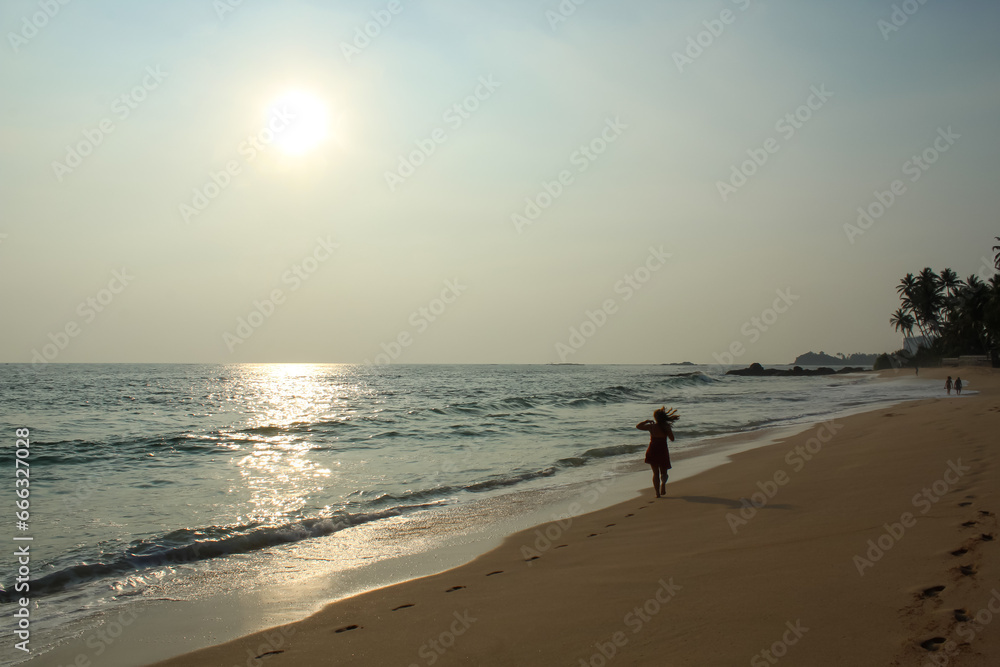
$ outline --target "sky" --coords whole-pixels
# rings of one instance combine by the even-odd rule
[[[1000,4],[982,1],[548,0],[373,0],[357,1],[175,0],[171,2],[8,0],[0,11],[0,260],[0,362],[622,363],[788,363],[805,351],[880,353],[902,347],[889,322],[900,277],[928,266],[984,276],[1000,226],[995,202],[1000,165]]]

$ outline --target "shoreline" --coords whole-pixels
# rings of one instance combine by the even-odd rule
[[[313,605],[300,605],[301,597],[316,596],[310,585],[327,574],[314,574],[283,587],[276,584],[248,593],[237,591],[202,599],[186,600],[155,599],[138,601],[132,606],[101,615],[101,626],[128,628],[112,641],[105,641],[91,629],[43,654],[18,664],[30,665],[44,663],[73,664],[82,656],[100,658],[102,666],[111,667],[134,665],[137,653],[144,656],[143,664],[169,660],[279,627],[304,621],[329,606],[360,595],[436,575],[466,565],[501,546],[511,536],[552,522],[555,517],[575,517],[603,510],[639,497],[647,485],[648,467],[639,460],[629,460],[624,466],[635,468],[585,482],[574,482],[549,490],[528,490],[509,494],[513,498],[547,493],[555,501],[539,505],[530,511],[496,521],[495,527],[480,527],[474,535],[443,538],[441,544],[426,551],[383,559],[362,569],[349,569],[332,573],[337,585],[328,584],[331,594]],[[767,446],[808,428],[810,424],[793,424],[709,437],[703,447],[672,453],[674,464],[672,483],[727,464],[734,454]],[[178,652],[173,641],[161,635],[164,626],[187,638],[188,649]],[[270,608],[266,613],[232,614],[233,610],[262,602]],[[368,531],[379,532],[376,524],[366,524],[350,529]],[[583,498],[579,508],[570,511],[573,500]],[[209,631],[201,619],[213,619]],[[460,512],[469,508],[465,505],[449,509]],[[183,606],[184,621],[176,617]]]
[[[206,569],[189,572],[180,588],[174,585],[163,589],[158,597],[143,596],[63,627],[65,638],[43,652],[18,664],[72,664],[81,659],[99,658],[106,667],[134,666],[137,654],[147,662],[166,659],[244,637],[274,627],[307,619],[328,605],[356,595],[446,571],[465,564],[499,546],[510,535],[564,517],[599,510],[637,497],[647,485],[648,468],[637,454],[610,459],[592,472],[589,480],[564,481],[554,487],[525,489],[500,496],[428,510],[351,527],[342,533],[342,539],[300,542],[225,559]],[[750,430],[685,439],[673,452],[673,483],[728,462],[733,454],[761,447],[804,430],[816,422],[877,407],[870,403],[794,422],[780,422]],[[99,634],[107,628],[116,635],[113,642],[103,642]],[[405,535],[414,536],[425,545],[407,546]],[[227,579],[241,583],[209,592]],[[586,496],[586,500],[570,511],[572,500]],[[369,544],[373,547],[363,552],[349,546]],[[163,626],[173,629],[166,638],[162,633]]]
[[[686,563],[684,567],[667,567],[670,561],[680,565],[679,556],[699,553],[706,534],[729,545],[724,549],[709,549],[700,554],[704,560],[727,563],[732,576],[732,547],[771,551],[779,544],[753,536],[753,532],[774,537],[776,518],[799,509],[802,498],[830,500],[818,489],[805,489],[779,477],[774,458],[822,435],[816,425],[805,432],[731,457],[738,466],[723,466],[677,481],[671,480],[667,499],[657,503],[670,509],[672,522],[683,524],[684,530],[666,531],[651,518],[660,510],[649,489],[641,490],[640,497],[560,522],[550,522],[510,535],[498,547],[464,565],[436,574],[369,591],[331,604],[307,619],[166,660],[156,665],[265,664],[310,664],[331,653],[356,662],[399,661],[408,664],[430,664],[431,657],[445,665],[470,661],[485,664],[508,664],[514,659],[530,662],[587,658],[598,646],[633,656],[621,664],[634,664],[661,642],[663,632],[672,637],[669,652],[676,657],[680,629],[706,640],[704,628],[697,621],[710,624],[711,614],[689,616],[690,610],[671,608],[672,630],[660,630],[633,642],[619,615],[613,623],[603,608],[594,606],[596,600],[660,599],[650,607],[659,607],[688,587],[702,588],[701,595],[740,609],[747,606],[744,594],[734,594],[739,603],[732,605],[733,589],[721,597],[708,595],[719,578],[741,585],[748,582]],[[921,423],[917,429],[908,428],[914,438],[927,430],[925,413],[953,410],[955,403],[932,398],[891,408],[883,408],[843,418],[836,433],[827,434],[837,447],[830,450],[857,449],[856,441],[871,444],[872,436],[861,431],[883,427],[886,417],[906,416]],[[875,482],[871,472],[836,452],[798,469],[799,478],[819,476],[835,459],[841,473],[847,471],[870,482],[864,489],[849,492],[848,497],[872,493],[883,498],[893,484]],[[997,375],[988,369],[960,369],[972,382],[969,387],[981,393],[961,399],[960,410],[969,413],[995,396]],[[900,469],[923,468],[931,464],[919,460],[898,462],[900,435],[884,447],[893,455],[867,448],[852,453],[878,461],[883,477],[899,476]],[[898,629],[888,647],[881,633],[877,642],[861,642],[865,651],[876,651],[885,656],[896,652],[919,661],[922,649],[900,639]],[[782,502],[768,502],[753,512],[737,500],[758,492],[755,486],[763,490],[780,489]],[[738,628],[743,662],[756,654],[745,650],[750,637],[759,644],[767,634],[757,634],[762,618]],[[979,434],[954,445],[955,454],[965,453],[971,446],[981,462],[986,456]],[[985,541],[972,545],[989,555],[989,562],[971,566],[983,574],[996,566],[995,544]],[[902,589],[883,590],[904,609],[920,583]],[[454,648],[439,654],[428,648],[428,637],[446,638],[451,631]],[[823,517],[859,533],[856,515],[835,515]],[[694,661],[677,664],[699,664],[696,658],[719,650],[710,641],[698,650],[681,651]],[[816,533],[815,518],[803,512],[814,541],[836,539]],[[828,645],[808,664],[838,664],[828,661],[830,649]],[[928,511],[959,512],[956,501],[929,507]],[[544,619],[546,641],[536,636],[538,629],[529,622],[531,618]],[[668,532],[689,548],[682,550],[676,542],[662,543],[661,532]],[[925,483],[932,483],[949,469],[935,464],[928,469],[937,471]],[[887,507],[878,517],[899,520],[901,513]],[[742,509],[748,525],[724,518]],[[875,519],[863,525],[872,537],[879,538]],[[824,549],[804,555],[805,559],[827,560]],[[856,514],[872,514],[872,503],[856,505]],[[719,496],[688,495],[707,488],[719,490]],[[638,561],[635,569],[614,566],[631,557]],[[850,556],[838,569],[850,573],[853,566]],[[820,504],[812,511],[824,516],[832,511]],[[501,628],[515,632],[509,641],[503,641]],[[909,576],[910,572],[883,568],[879,571]],[[826,476],[824,487],[843,484]],[[918,547],[927,541],[913,538],[906,543]],[[980,504],[990,495],[982,492],[980,499],[965,501]],[[583,615],[570,610],[588,608],[594,613]],[[856,551],[865,545],[865,540],[849,545]],[[575,620],[571,626],[559,617],[560,613]],[[771,628],[780,638],[782,622]],[[884,612],[885,602],[869,601]],[[935,453],[932,444],[923,444],[928,454]],[[763,469],[775,471],[772,478],[759,472]],[[903,510],[910,493],[901,493]],[[701,610],[703,601],[686,601]],[[996,640],[979,644],[995,649]],[[995,452],[989,452],[990,466],[995,464]],[[611,556],[610,566],[605,558],[594,559],[595,555]],[[677,585],[671,589],[671,575],[677,576]],[[936,375],[929,368],[922,380]],[[704,523],[708,514],[716,515],[711,523]],[[996,524],[994,509],[975,510],[991,513]],[[574,580],[587,583],[583,587],[571,584]],[[931,526],[932,522],[917,522],[916,526]],[[841,543],[833,551],[846,553]],[[532,610],[529,615],[522,612],[525,605]],[[747,481],[756,470],[756,481]],[[776,621],[781,614],[767,614]],[[819,593],[831,593],[829,585]],[[594,552],[581,560],[584,551]],[[876,509],[888,503],[874,503]],[[642,623],[651,627],[654,619]],[[690,637],[681,643],[691,645]],[[458,636],[468,634],[460,643]]]

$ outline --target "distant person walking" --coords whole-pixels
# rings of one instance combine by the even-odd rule
[[[956,393],[957,395],[961,395],[963,385],[962,381],[960,377],[957,377],[954,384]]]
[[[948,376],[945,385],[946,390],[948,395],[952,394],[951,393],[952,385],[952,380],[951,376]]]
[[[644,421],[636,425],[637,429],[649,432],[650,436],[650,442],[646,452],[644,461],[651,466],[653,473],[653,484],[656,497],[660,498],[665,492],[665,485],[668,479],[668,470],[672,467],[670,461],[667,440],[674,441],[675,439],[671,426],[679,417],[674,409],[668,410],[663,406],[653,412],[654,419]]]

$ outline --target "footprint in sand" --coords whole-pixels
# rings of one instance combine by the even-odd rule
[[[969,565],[964,565],[959,568],[962,575],[967,576],[972,576],[976,574],[976,570],[973,566]]]
[[[964,527],[971,527],[976,525],[978,523],[974,520],[971,520],[960,524]]]
[[[283,650],[273,650],[275,651],[271,651],[263,653],[255,657],[254,659],[258,659],[269,656],[274,655],[280,654],[284,652]]]
[[[345,626],[335,630],[335,633],[340,633],[356,629],[359,629],[360,626],[353,624],[354,625]]]
[[[502,569],[498,571],[494,571],[487,574],[484,576],[492,576],[503,573]]]
[[[968,549],[964,548],[961,548],[954,551],[950,552],[952,556],[954,556],[958,557],[964,555],[968,553]]]
[[[587,536],[589,537],[593,537],[598,535],[597,533],[593,533],[589,535]]]
[[[563,544],[555,547],[557,549],[564,548],[568,546],[567,544]]]
[[[526,561],[524,562],[528,562],[540,559],[540,556],[533,556],[524,560]]]
[[[934,637],[921,642],[920,646],[926,650],[931,651],[937,651],[941,644],[945,643],[946,639],[942,637]]]
[[[979,538],[983,541],[993,541],[994,539],[994,535],[992,534],[982,534]]]
[[[964,609],[954,609],[954,619],[958,622],[967,622],[972,619]]]
[[[457,585],[459,586],[454,586],[450,588],[445,591],[447,593],[453,592],[458,590],[466,588],[466,587],[462,585]],[[539,557],[533,557],[533,559],[537,558]]]
[[[612,524],[608,524],[604,527],[608,528],[612,527],[616,525],[615,523],[610,523]]]
[[[631,517],[635,515],[632,513],[630,513],[625,516],[627,517]]]
[[[944,590],[945,590],[945,586],[938,585],[940,586],[934,586],[923,590],[921,594],[921,598],[928,598],[937,596],[937,594]]]
[[[971,501],[968,501],[959,503],[958,504],[959,507],[964,507],[968,506],[972,504]]]
[[[992,512],[984,510],[980,510],[979,513],[981,516],[985,516],[990,517],[995,515]]]
[[[392,609],[392,611],[395,611],[407,608],[414,607],[415,605],[411,603],[406,603],[408,604],[404,604]]]

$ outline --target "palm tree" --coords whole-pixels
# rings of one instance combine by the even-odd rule
[[[912,301],[912,296],[915,292],[916,286],[916,282],[912,273],[907,273],[905,277],[900,282],[896,289],[901,298],[904,302],[904,306],[910,306]]]
[[[900,331],[907,337],[911,337],[915,321],[912,315],[901,307],[894,312],[890,318],[890,323],[896,331]]]
[[[989,342],[990,349],[995,350],[1000,350],[1000,272],[991,277],[985,286],[986,294],[985,314],[984,321],[986,332]]]
[[[896,313],[900,315],[906,314],[909,318],[905,320],[910,323],[910,330],[912,333],[912,327],[917,324],[916,319],[913,317],[915,298],[917,287],[916,279],[912,273],[908,273],[900,282],[896,289],[901,301],[901,307]],[[900,316],[897,320],[904,321]]]
[[[939,326],[942,330],[946,328],[954,312],[957,295],[964,286],[964,284],[955,272],[951,268],[946,268],[939,273],[939,282],[944,291],[941,297],[941,301],[938,320]]]
[[[937,273],[928,267],[915,276],[909,272],[898,284],[897,291],[902,305],[890,316],[890,323],[896,330],[910,336],[915,326],[922,335],[930,339],[935,354],[950,355],[976,353],[997,354],[1000,350],[1000,272],[985,282],[975,274],[963,281],[950,268]],[[994,246],[992,250],[997,251],[997,268],[1000,269],[1000,246]]]
[[[911,298],[912,310],[918,326],[923,334],[935,336],[940,333],[941,320],[940,313],[943,305],[941,280],[933,269],[927,267],[920,272],[915,280],[915,293]]]
[[[939,277],[940,282],[943,288],[947,289],[948,296],[953,296],[961,283],[956,272],[949,268],[946,268],[940,272]]]
[[[939,333],[941,319],[939,312],[943,305],[942,288],[942,281],[930,267],[923,269],[916,277],[910,272],[900,281],[896,291],[900,295],[903,311],[912,315],[915,325],[919,330],[922,336],[930,337]]]
[[[996,252],[995,259],[995,267],[1000,271],[1000,245],[996,246],[993,246],[992,250]],[[1000,241],[1000,237],[995,237],[996,241]]]
[[[986,324],[987,313],[990,300],[990,291],[989,286],[973,273],[965,282],[964,286],[957,295],[953,316],[953,333],[950,337],[957,343],[970,350],[975,348],[988,354],[989,348],[989,336]]]

